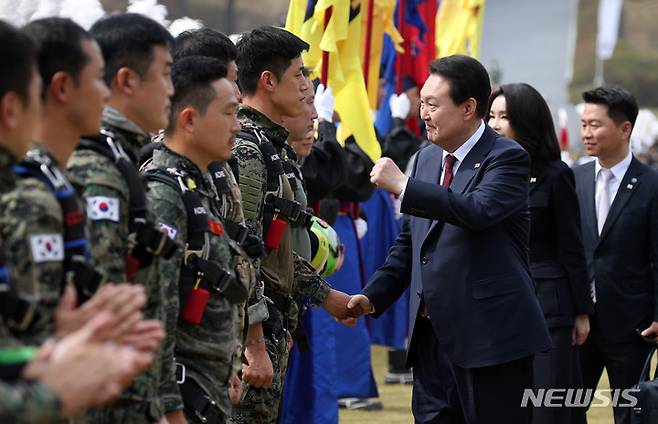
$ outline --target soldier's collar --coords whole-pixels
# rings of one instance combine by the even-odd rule
[[[29,150],[34,151],[41,155],[46,157],[50,162],[50,164],[59,168],[61,168],[61,165],[57,160],[43,145],[38,142],[35,141],[31,146]]]
[[[184,173],[188,177],[192,179],[196,185],[196,190],[203,195],[208,195],[209,190],[208,186],[208,182],[204,176],[204,174],[195,163],[188,158],[172,150],[164,143],[163,143],[155,149],[153,153],[153,162],[159,166],[167,168],[173,168]]]
[[[247,105],[240,105],[237,112],[239,120],[244,129],[251,128],[261,130],[270,141],[277,147],[282,148],[288,137],[288,131],[280,125],[274,122],[268,117],[259,111]]]

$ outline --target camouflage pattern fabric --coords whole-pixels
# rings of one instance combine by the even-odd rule
[[[236,340],[236,351],[234,356],[233,373],[238,373],[242,367],[242,356],[246,336],[247,316],[248,305],[251,304],[261,305],[260,308],[266,308],[265,302],[259,302],[263,297],[256,292],[257,277],[256,274],[256,266],[240,246],[234,243],[233,246],[236,253],[233,257],[236,273],[239,278],[248,289],[250,301],[238,307],[238,314],[236,324],[236,333],[238,337]],[[242,199],[239,186],[231,168],[227,163],[222,163],[222,169],[226,177],[226,181],[229,188],[229,192],[222,196],[217,195],[220,199],[221,206],[220,211],[222,218],[234,222],[238,224],[245,225],[245,220],[242,205]]]
[[[86,207],[86,232],[93,265],[107,276],[108,281],[119,282],[126,281],[126,258],[135,243],[129,236],[129,190],[128,183],[112,160],[92,150],[79,149],[74,152],[69,161],[68,168],[71,180],[81,196]],[[156,393],[162,369],[163,353],[161,348],[155,361],[149,370],[138,377],[130,388],[125,391],[113,406],[89,414],[94,423],[141,423],[152,420],[158,420],[163,414],[161,401]],[[103,127],[113,133],[118,142],[135,164],[142,146],[150,141],[150,136],[116,110],[107,106],[103,113]],[[139,269],[132,282],[144,285],[148,299],[143,315],[148,319],[163,319],[164,293],[158,279],[158,258],[154,258],[152,265]]]
[[[244,399],[236,409],[231,421],[235,423],[273,423],[277,421],[288,357],[286,336],[268,333],[267,329],[270,325],[264,326],[267,348],[274,370],[273,387],[268,389],[256,389],[244,384]],[[239,184],[242,196],[246,224],[253,233],[263,238],[263,210],[267,184],[267,171],[263,156],[258,145],[252,141],[237,135],[234,154],[238,161],[240,177]],[[260,274],[267,290],[272,290],[285,295],[293,295],[296,287],[291,224],[287,222],[278,249],[270,251],[260,264]],[[288,137],[288,132],[258,111],[246,105],[241,105],[238,111],[238,118],[244,132],[257,132],[265,136],[274,146],[282,159],[286,160],[284,145]],[[280,311],[270,310],[282,314],[278,317],[271,312],[268,320],[280,320],[285,330],[293,332],[297,319],[297,309],[291,306],[290,310]],[[288,200],[294,200],[294,194],[286,175],[279,177],[279,196]],[[310,294],[321,296],[322,289],[310,288],[309,284],[302,289]]]
[[[232,408],[228,395],[228,381],[234,369],[234,356],[236,352],[236,325],[239,307],[230,304],[222,295],[211,293],[199,326],[179,318],[184,305],[180,305],[179,292],[184,251],[180,250],[169,259],[161,261],[161,284],[166,287],[167,300],[166,307],[166,323],[168,336],[164,349],[173,353],[177,362],[186,367],[186,378],[192,378],[217,404],[225,416],[230,416]],[[165,183],[151,180],[147,196],[159,223],[173,239],[185,246],[188,237],[187,214],[180,192]],[[207,213],[212,220],[221,221],[214,188],[194,163],[164,146],[159,146],[153,153],[153,161],[144,171],[153,168],[165,169],[172,168],[184,173],[186,185],[198,194]],[[226,270],[233,267],[233,253],[230,246],[230,240],[226,234],[211,233],[207,258]],[[183,409],[183,402],[174,378],[163,382],[161,388],[166,412]]]
[[[16,338],[28,345],[39,345],[54,333],[53,324],[54,314],[63,285],[65,273],[63,240],[65,228],[62,209],[52,190],[37,178],[19,178],[15,188],[2,197],[3,212],[0,216],[0,229],[6,253],[6,260],[10,279],[20,297],[39,306],[35,319],[27,329],[13,330]],[[53,168],[59,171],[65,179],[65,172],[56,161],[43,147],[36,145],[32,150],[50,159]]]
[[[274,372],[272,387],[267,389],[255,388],[248,385],[243,385],[243,395],[240,404],[239,404],[229,422],[233,424],[276,424],[278,420],[279,409],[283,391],[283,384],[288,363],[287,338],[283,337],[276,339],[270,335],[266,337],[266,349],[271,359]]]
[[[32,382],[22,381],[11,385],[0,381],[0,422],[16,424],[51,423],[60,421],[60,403],[56,395],[47,385],[37,382]]]
[[[19,424],[28,423],[55,422],[59,420],[60,403],[54,392],[46,385],[36,382],[18,382],[12,385],[0,381],[0,422],[6,422]],[[0,147],[0,194],[5,194],[15,189],[17,181],[10,167],[17,163],[17,157],[5,148]],[[12,337],[8,328],[0,317],[0,347],[19,346],[19,342]],[[4,213],[6,203],[0,202],[0,210]],[[2,248],[6,250],[3,244]]]

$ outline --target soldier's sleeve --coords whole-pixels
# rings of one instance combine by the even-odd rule
[[[171,200],[180,199],[180,195],[171,188],[161,183],[149,183],[150,189],[147,193],[147,198],[151,209],[160,228],[179,244],[180,248],[169,259],[159,258],[159,278],[165,294],[165,301],[163,306],[165,330],[167,335],[162,346],[162,376],[159,389],[160,396],[166,413],[184,409],[182,398],[176,382],[175,367],[176,330],[180,307],[178,286],[180,271],[183,259],[185,242],[187,238],[187,218],[182,201],[176,202]]]
[[[295,291],[308,298],[310,305],[314,307],[321,306],[332,288],[317,272],[310,263],[293,251],[294,267],[294,277]]]
[[[7,423],[21,424],[26,423],[59,422],[60,417],[60,401],[50,387],[42,383],[37,382],[20,381],[11,385],[0,381],[0,422]]]
[[[251,232],[262,239],[263,235],[262,214],[264,193],[267,181],[267,173],[263,157],[258,146],[249,141],[238,139],[233,152],[239,167],[239,184],[245,223]],[[263,294],[262,282],[260,278],[260,261],[255,259],[253,263],[257,279],[256,288],[251,295],[248,304],[249,325],[253,325],[263,321],[268,318],[267,307]]]
[[[17,187],[3,198],[4,209],[3,230],[3,241],[5,249],[10,281],[14,284],[19,295],[37,305],[37,313],[34,320],[21,336],[22,341],[29,344],[40,344],[53,333],[53,316],[60,296],[64,273],[64,248],[62,214],[60,205],[49,190],[38,179],[19,180]]]
[[[71,180],[77,188],[83,203],[82,207],[86,212],[86,233],[88,241],[92,264],[112,282],[126,282],[126,258],[129,248],[129,231],[128,224],[129,216],[128,187],[121,174],[112,161],[95,152],[83,150],[74,152],[67,167]]]

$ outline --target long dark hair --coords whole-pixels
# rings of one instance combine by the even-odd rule
[[[538,91],[528,84],[524,83],[504,84],[490,95],[487,117],[494,99],[501,95],[506,99],[506,112],[507,118],[515,134],[516,140],[529,154],[531,162],[531,176],[539,174],[547,162],[560,159],[560,149],[552,117],[547,103]]]

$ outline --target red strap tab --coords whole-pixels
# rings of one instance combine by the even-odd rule
[[[66,212],[65,217],[65,225],[69,226],[73,226],[78,225],[82,223],[82,215],[80,211],[81,210],[76,210],[78,209]]]
[[[220,236],[225,233],[224,232],[223,227],[221,223],[217,221],[210,219],[208,221],[211,233]]]

